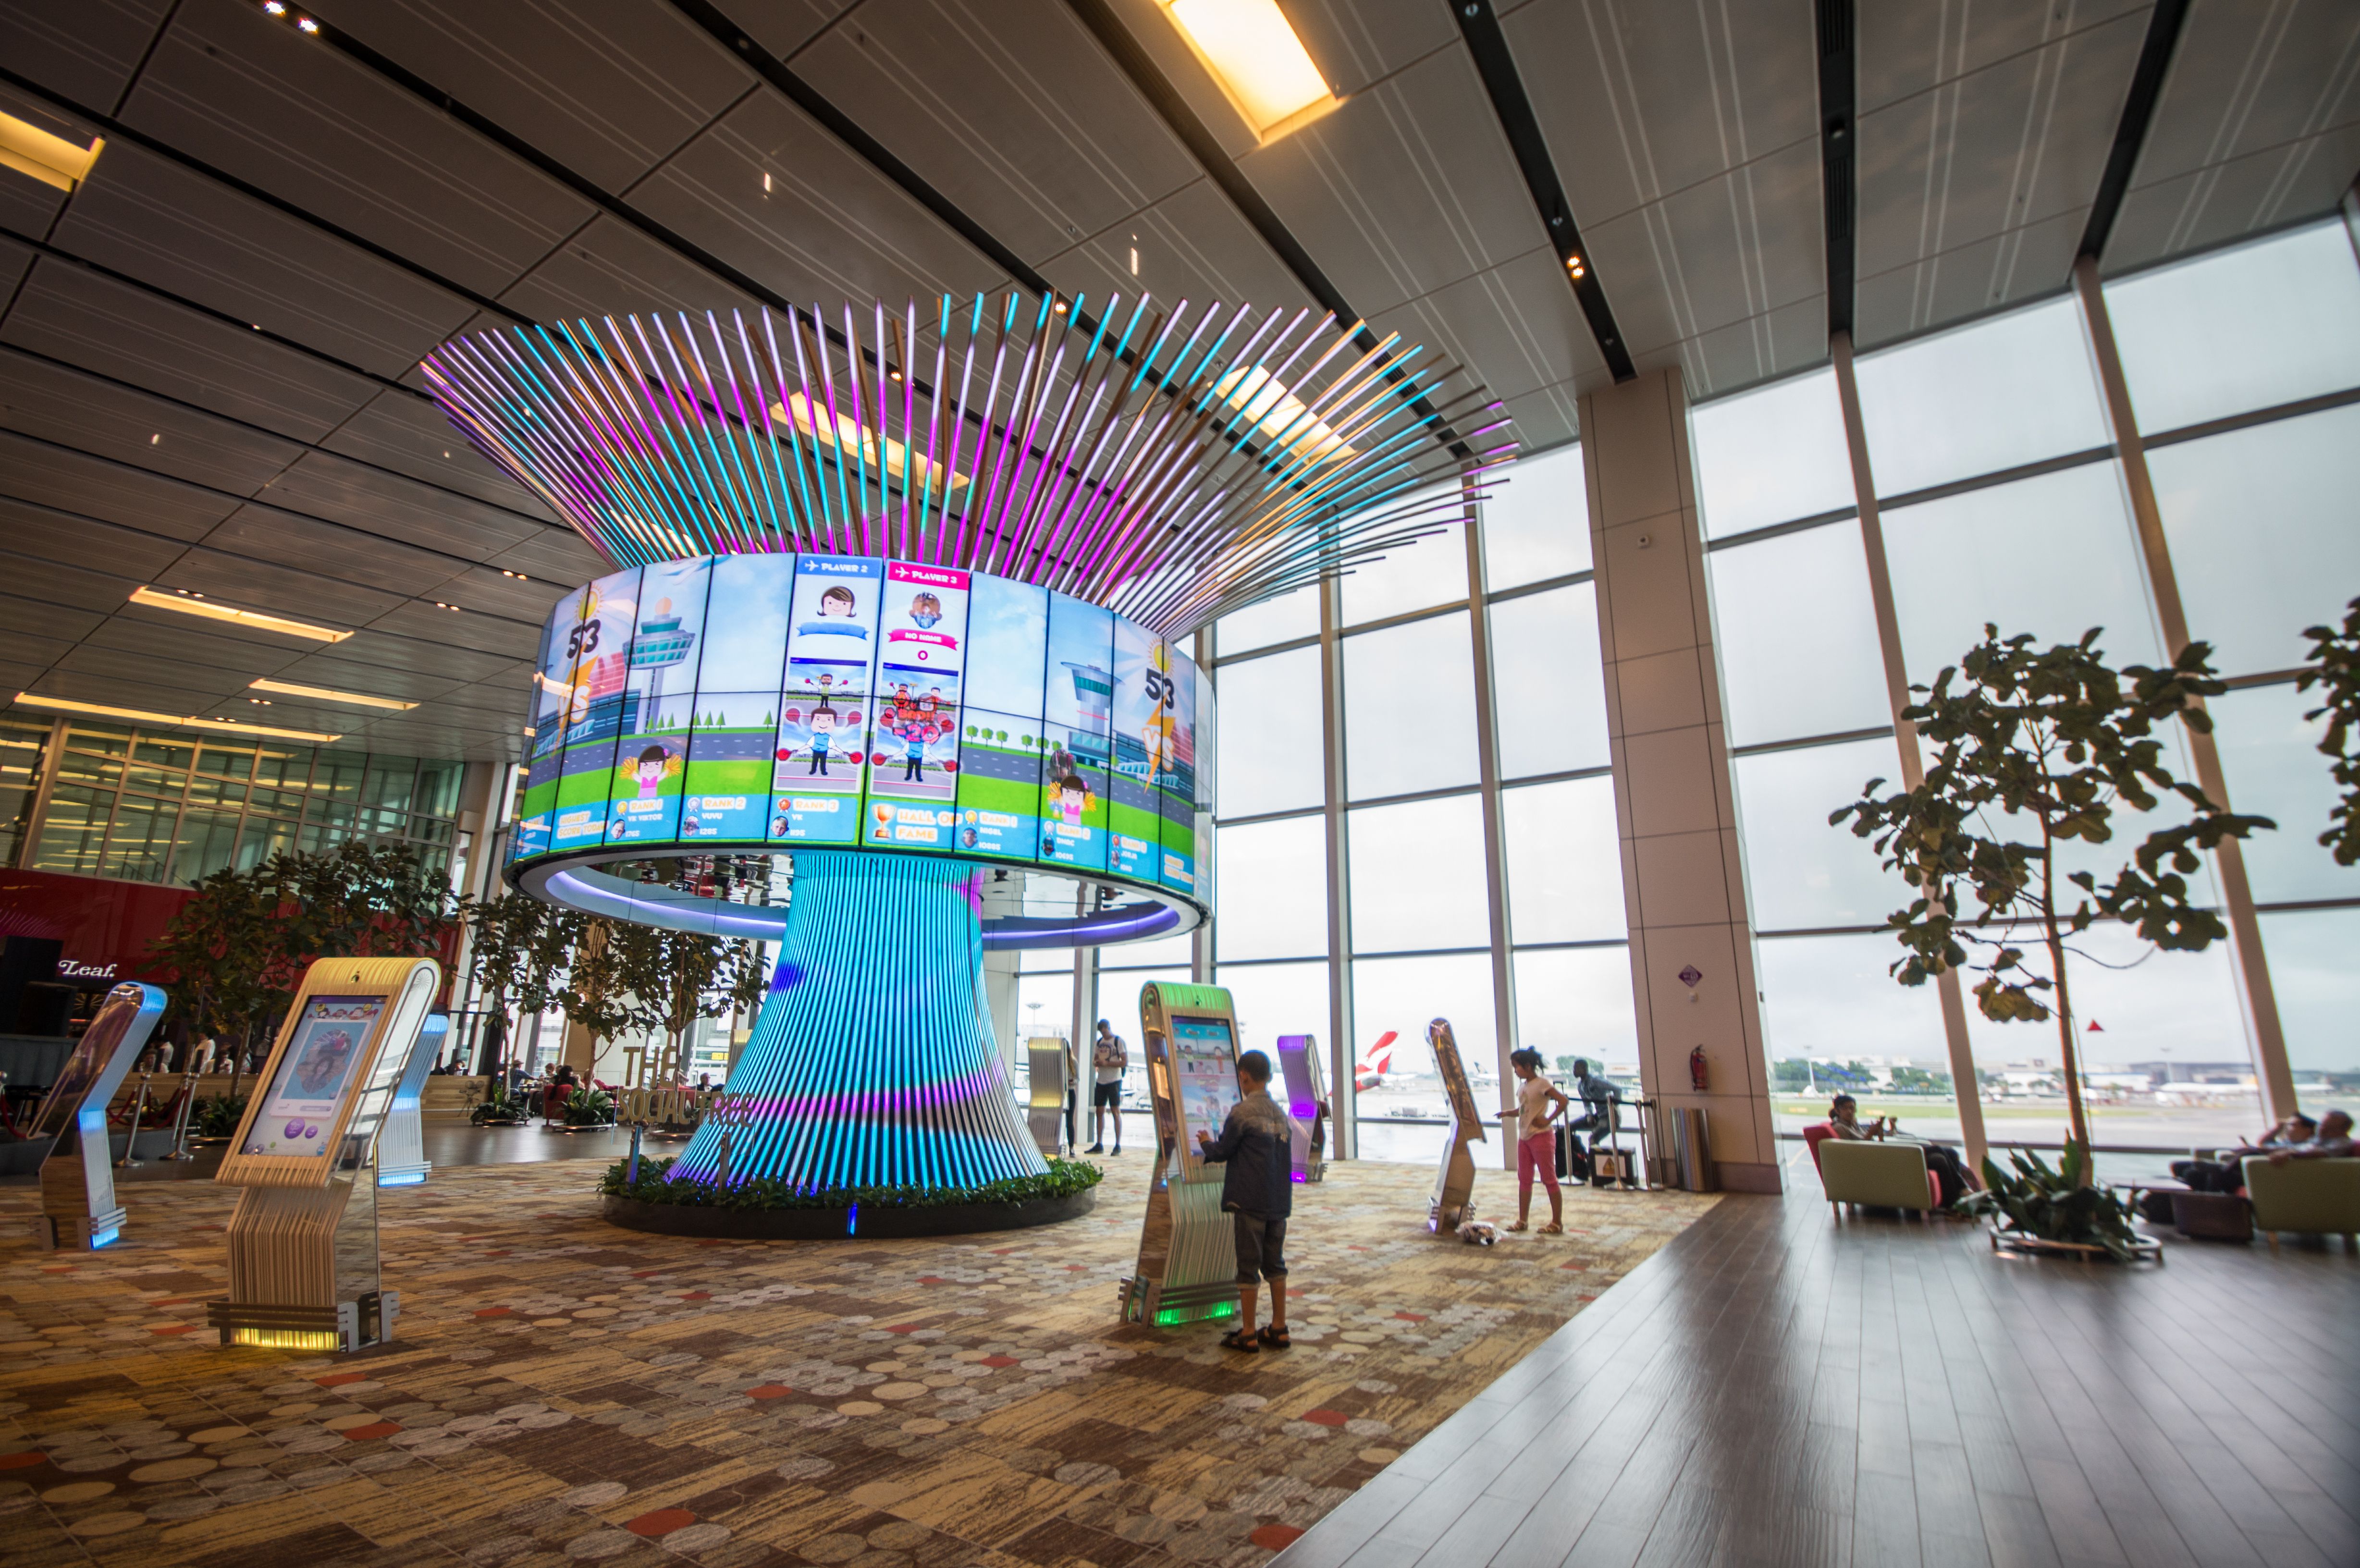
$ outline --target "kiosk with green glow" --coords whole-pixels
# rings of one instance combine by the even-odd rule
[[[208,1320],[224,1345],[348,1352],[391,1338],[399,1294],[381,1290],[374,1150],[442,977],[439,964],[426,958],[322,958],[307,971],[216,1180],[244,1189],[228,1226],[229,1297],[208,1302]]]
[[[1218,1137],[1229,1109],[1238,1103],[1236,1027],[1230,992],[1218,986],[1157,983],[1142,987],[1142,1028],[1158,1144],[1135,1274],[1122,1283],[1121,1307],[1126,1320],[1165,1325],[1235,1316],[1239,1302],[1232,1223],[1220,1206],[1224,1172],[1202,1160],[1195,1141],[1197,1130]]]

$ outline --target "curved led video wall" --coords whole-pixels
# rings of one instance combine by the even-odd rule
[[[651,563],[595,580],[561,599],[544,629],[510,876],[559,858],[609,858],[615,849],[859,848],[1028,866],[1145,887],[1206,909],[1209,815],[1199,812],[1199,736],[1210,737],[1210,696],[1186,656],[1126,618],[1058,592],[985,573],[871,557],[769,552]]]

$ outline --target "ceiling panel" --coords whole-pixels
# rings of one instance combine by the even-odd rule
[[[442,642],[432,634],[441,631],[440,623],[430,623],[430,635],[422,638],[399,635],[380,627],[364,627],[329,651],[320,651],[315,644],[300,661],[289,669],[320,669],[329,660],[390,670],[410,670],[466,681],[497,679],[519,663],[516,658]],[[335,684],[333,680],[316,683]]]
[[[655,218],[748,275],[798,301],[900,300],[997,288],[1006,281],[990,263],[939,224],[931,214],[783,99],[767,90],[753,96],[675,157],[634,192],[634,202]]]
[[[446,557],[371,533],[319,520],[268,506],[251,504],[240,508],[205,538],[207,547],[268,561],[300,562],[335,579],[410,596],[446,597],[442,590],[464,571],[464,565]]]
[[[380,384],[324,360],[89,269],[48,257],[40,260],[0,327],[0,340],[230,419],[302,440],[316,439],[377,393]]]
[[[239,0],[184,0],[123,113],[125,121],[259,189],[479,293],[496,294],[588,220],[594,210],[582,197],[391,81]]]
[[[472,308],[461,298],[273,208],[128,143],[112,143],[78,190],[55,234],[60,247],[383,376],[398,376],[468,316]]]
[[[178,481],[10,432],[0,432],[0,493],[67,511],[101,518],[148,533],[183,540],[195,540],[238,505],[237,500]]]
[[[54,220],[67,200],[66,192],[12,169],[0,169],[0,224],[27,237],[46,237]],[[86,147],[93,137],[87,124],[54,112],[49,101],[0,83],[0,109],[49,133]]]
[[[77,675],[143,682],[151,686],[189,693],[183,706],[216,701],[245,690],[251,677],[240,672],[175,657],[158,657],[125,651],[86,642],[57,659],[50,675]]]
[[[1623,2],[1586,5],[1574,0],[1535,0],[1502,20],[1594,269],[1631,354],[1645,365],[1677,361],[1696,397],[1793,368],[1794,335],[1773,327],[1797,302],[1825,292],[1825,267],[1813,15],[1809,0],[1688,12]],[[1824,321],[1800,363],[1825,356]]]
[[[388,388],[325,437],[320,444],[329,450],[552,525],[558,520],[536,497],[497,470],[458,434],[438,405],[406,392]]]
[[[330,0],[318,14],[604,190],[622,193],[749,89],[754,77],[664,0],[535,0],[527,4],[484,5],[473,0]]]
[[[1859,116],[1859,296],[1854,335],[1863,347],[2061,288],[2114,137],[2146,29],[2144,11],[2121,12],[2093,25],[2076,8],[2051,7],[2040,14],[2037,41],[2025,14],[1999,8],[1965,13],[1926,7],[1865,11],[1861,38],[1863,79],[1880,82],[1881,105]],[[2058,234],[2070,229],[2060,264]]]
[[[752,309],[758,302],[733,284],[639,229],[604,213],[582,233],[568,241],[505,294],[501,302],[542,323],[648,311]]]
[[[2360,163],[2360,5],[2305,0],[2197,0],[2191,5],[2148,134],[2104,258],[2109,272],[2132,267],[2333,211]]]
[[[1498,267],[1453,284],[1371,320],[1379,333],[1399,332],[1405,345],[1423,345],[1426,351],[1415,364],[1425,365],[1440,355],[1465,368],[1479,365],[1491,395],[1503,400],[1579,376],[1603,386],[1612,381],[1553,252],[1544,246]]]
[[[1529,455],[1574,441],[1579,433],[1578,397],[1581,390],[1572,380],[1503,400],[1507,411],[1514,420],[1524,454]]]
[[[34,264],[35,253],[27,246],[0,235],[0,299],[13,296],[19,282]]]
[[[513,660],[538,657],[541,627],[486,615],[449,611],[430,603],[406,601],[395,604],[367,623],[373,629],[397,636],[442,643]]]
[[[549,528],[491,557],[486,563],[493,568],[516,570],[537,581],[553,582],[567,589],[614,570],[614,565],[595,550],[578,534],[569,528]]]
[[[1346,98],[1439,50],[1454,46],[1459,36],[1448,5],[1427,0],[1280,0],[1281,6],[1332,93]]]
[[[229,705],[234,701],[241,710],[248,707],[238,695],[242,681],[206,689],[174,683],[163,678],[169,670],[158,661],[145,665],[146,679],[59,670],[45,672],[29,689],[36,693],[82,702],[164,713],[175,717],[193,716],[243,718],[246,714],[231,713]],[[100,717],[98,724],[123,723]]]
[[[13,350],[0,349],[0,423],[21,432],[218,490],[248,495],[293,461],[301,449],[293,442],[108,381]]]
[[[163,589],[185,588],[238,606],[258,609],[340,630],[363,626],[406,602],[398,596],[279,562],[268,562],[199,547],[190,550],[155,583]],[[290,646],[300,647],[305,639],[290,637]]]
[[[16,692],[30,686],[47,672],[47,664],[5,660],[0,662],[0,701],[8,700]],[[28,715],[33,710],[26,710]]]
[[[1642,372],[1677,364],[1681,368],[1692,398],[1720,396],[1827,359],[1828,347],[1826,298],[1817,291],[1797,300],[1635,359]]]
[[[0,542],[0,579],[24,598],[105,615],[123,605],[139,580],[18,553]]]
[[[1196,166],[1061,0],[998,0],[986,10],[947,0],[869,0],[850,17],[824,33],[791,63],[836,107],[868,128],[900,159],[1026,261],[1034,264],[1148,206],[1200,174]]]
[[[69,97],[104,113],[114,107],[169,7],[168,0],[14,0],[0,10],[0,55],[10,68]]]
[[[307,453],[267,488],[260,498],[385,537],[415,543],[463,559],[480,560],[546,529],[548,525],[331,453],[314,451]]]
[[[220,670],[242,672],[248,678],[271,674],[285,667],[295,654],[281,637],[277,647],[268,647],[257,640],[218,634],[205,628],[217,624],[126,606],[90,633],[87,644],[159,659],[183,659]]]
[[[1133,300],[1143,291],[1166,307],[1181,300],[1245,302],[1265,307],[1317,308],[1306,289],[1209,180],[1198,180],[1166,197],[1155,206],[1042,264],[1044,275],[1061,293],[1087,296],[1092,312],[1103,313],[1111,296]],[[1131,274],[1130,257],[1135,247],[1139,257],[1139,273]]]
[[[1348,102],[1323,118],[1240,159],[1240,166],[1356,310],[1371,317],[1546,245],[1546,236],[1470,59],[1461,46],[1437,53]]]
[[[90,517],[0,497],[0,538],[5,538],[9,550],[22,555],[73,565],[102,561],[115,571],[148,580],[168,569],[187,546]]]
[[[89,635],[104,622],[105,612],[112,610],[112,603],[96,612],[65,603],[25,595],[33,584],[15,578],[12,571],[0,574],[0,582],[9,583],[18,592],[0,594],[0,624],[18,635],[35,634],[46,637],[74,641]]]

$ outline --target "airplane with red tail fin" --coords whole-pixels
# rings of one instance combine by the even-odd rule
[[[1367,1091],[1381,1086],[1392,1063],[1393,1043],[1397,1037],[1396,1031],[1388,1030],[1378,1039],[1356,1065],[1354,1075],[1355,1091]]]

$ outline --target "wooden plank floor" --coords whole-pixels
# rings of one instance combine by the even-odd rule
[[[2337,1242],[2243,1247],[2171,1239],[2161,1269],[2002,1258],[1966,1224],[1857,1218],[1837,1226],[1807,1171],[1798,1196],[1730,1197],[1321,1521],[1277,1559],[1278,1568],[1578,1568],[1699,1564],[1952,1568],[1956,1565],[2349,1565],[2360,1563],[2360,1261]]]

